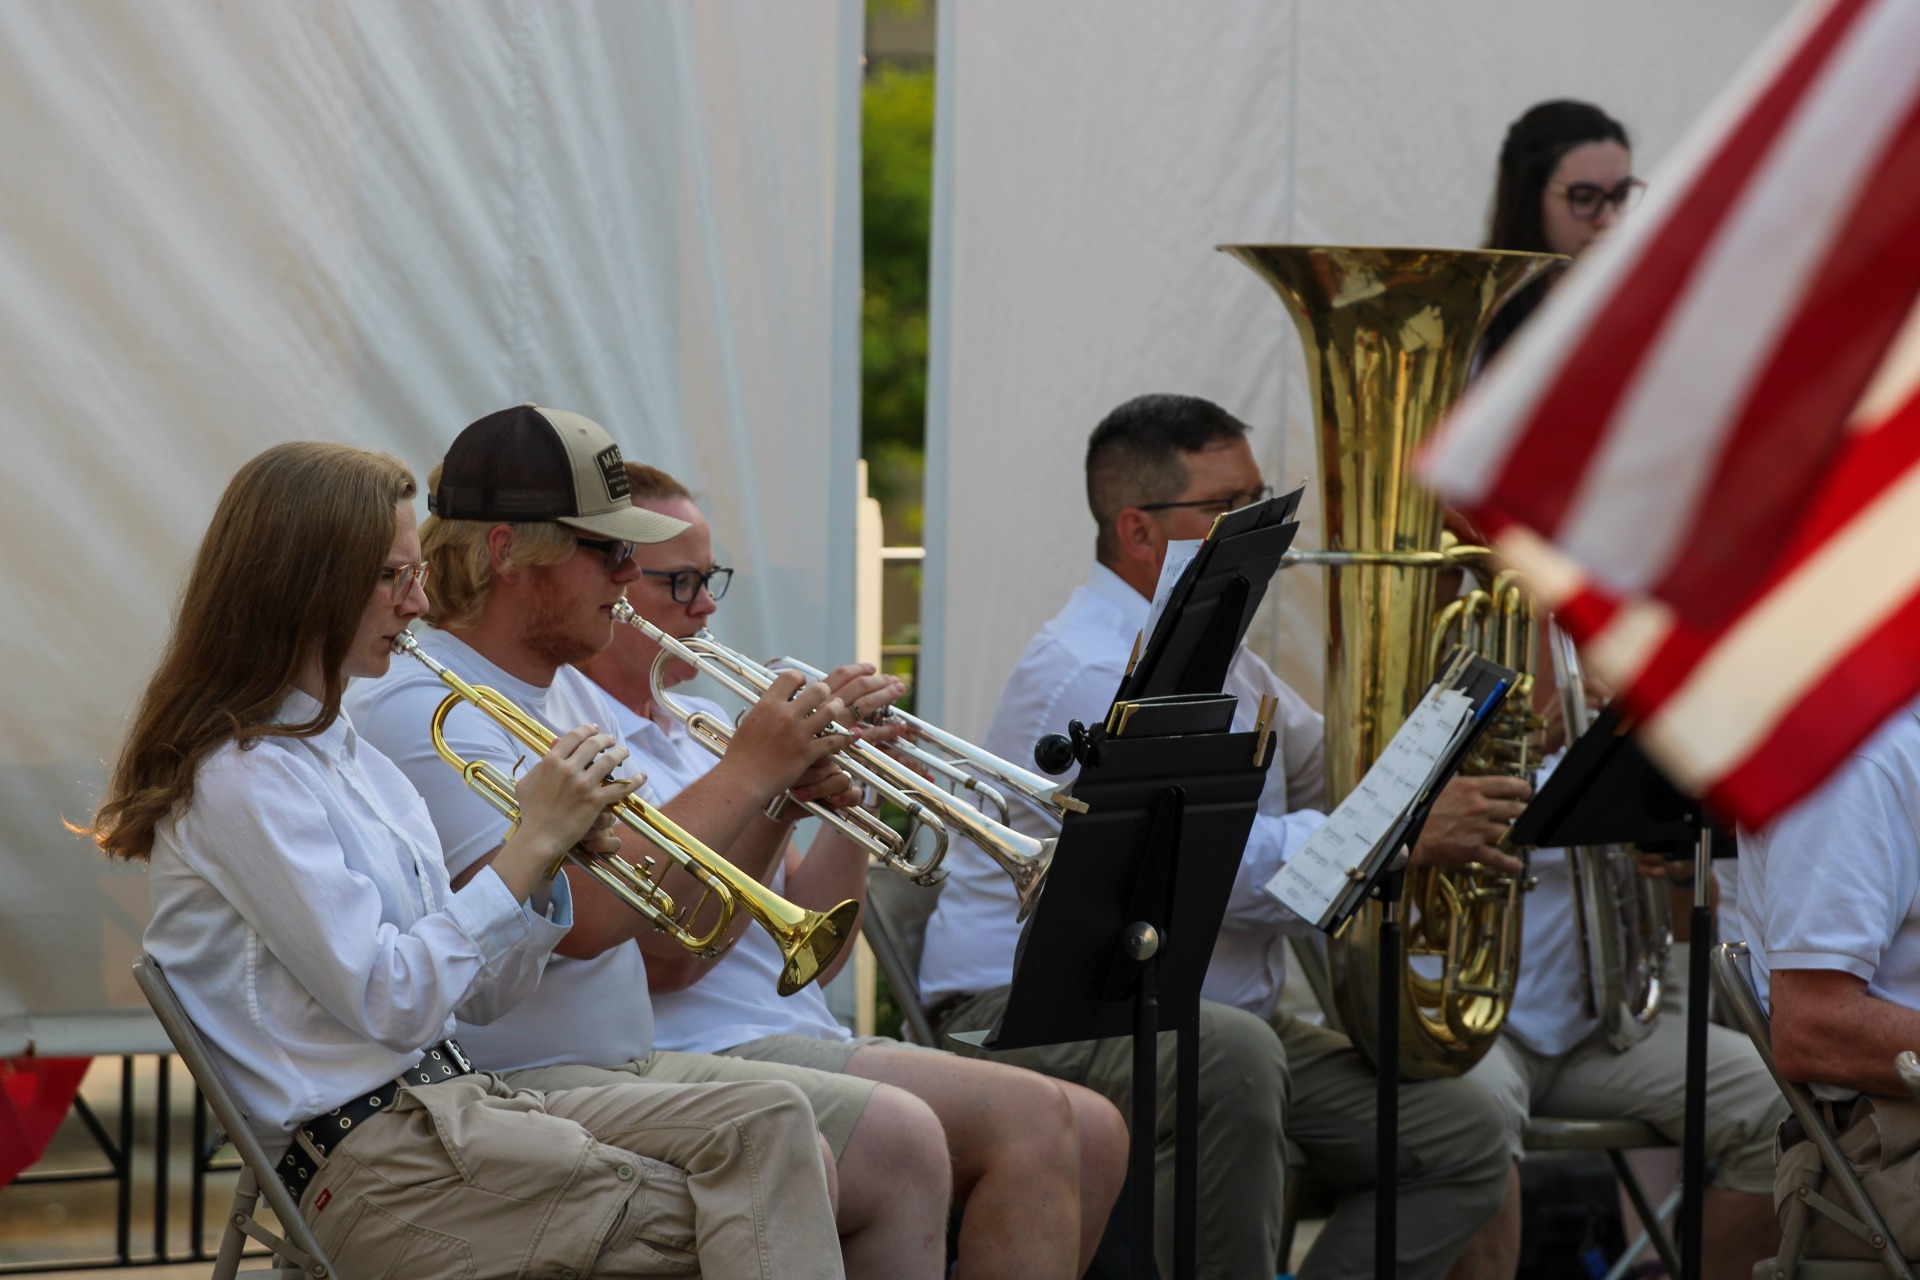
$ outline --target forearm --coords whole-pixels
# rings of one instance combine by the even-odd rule
[[[1829,1084],[1873,1094],[1905,1098],[1910,1096],[1894,1070],[1893,1059],[1902,1050],[1920,1049],[1920,1013],[1869,994],[1864,982],[1841,973],[1832,976],[1849,979],[1843,990],[1836,982],[1804,982],[1805,976],[1823,971],[1775,971],[1775,999],[1771,1024],[1775,1061],[1784,1076],[1801,1082]]]

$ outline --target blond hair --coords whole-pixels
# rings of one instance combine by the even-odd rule
[[[576,547],[573,533],[565,526],[551,521],[515,522],[450,519],[430,515],[420,528],[423,556],[431,568],[428,580],[429,611],[426,619],[436,627],[466,628],[476,624],[484,612],[496,579],[487,534],[497,525],[504,524],[512,531],[502,567],[511,570],[559,563],[572,555]],[[436,465],[428,476],[428,492],[437,491],[442,467]]]

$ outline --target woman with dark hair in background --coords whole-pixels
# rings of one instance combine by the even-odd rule
[[[1604,233],[1638,198],[1645,185],[1631,174],[1631,143],[1624,127],[1596,106],[1572,100],[1554,100],[1533,106],[1510,126],[1502,147],[1486,248],[1560,254],[1575,258]],[[1549,276],[1520,291],[1493,319],[1482,347],[1482,360],[1490,359],[1527,320],[1547,294],[1555,277]]]

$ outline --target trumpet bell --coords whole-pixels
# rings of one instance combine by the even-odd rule
[[[783,997],[795,994],[817,978],[833,961],[843,946],[852,938],[859,914],[859,905],[847,899],[829,911],[808,913],[804,925],[785,935],[776,930],[774,936],[786,961],[775,989]]]

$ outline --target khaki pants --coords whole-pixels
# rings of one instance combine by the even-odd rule
[[[676,1087],[627,1084],[550,1093],[516,1090],[485,1073],[397,1092],[396,1098],[333,1150],[302,1197],[302,1213],[340,1272],[357,1280],[451,1277],[616,1277],[701,1274],[709,1279],[844,1276],[811,1111],[798,1091],[775,1083]]]
[[[615,1084],[637,1080],[671,1084],[777,1081],[798,1088],[811,1106],[819,1132],[839,1160],[876,1086],[875,1082],[782,1062],[658,1050],[645,1060],[607,1066],[564,1065],[505,1072],[501,1077],[515,1087],[545,1091]]]
[[[1530,1113],[1586,1119],[1636,1119],[1652,1125],[1677,1143],[1682,1136],[1685,1108],[1686,1019],[1678,1010],[1663,1011],[1646,1037],[1621,1053],[1612,1051],[1598,1030],[1565,1054],[1548,1058],[1504,1034],[1466,1077],[1501,1101],[1515,1158],[1521,1158],[1524,1129]],[[1742,1033],[1712,1024],[1708,1026],[1707,1152],[1719,1161],[1714,1183],[1739,1192],[1765,1194],[1774,1183],[1773,1136],[1788,1108],[1750,1040]]]
[[[1837,1143],[1888,1227],[1904,1258],[1920,1257],[1920,1106],[1909,1100],[1862,1096],[1853,1102],[1827,1106],[1838,1132]],[[1803,1185],[1846,1209],[1851,1209],[1841,1192],[1828,1181],[1815,1144],[1803,1137],[1797,1121],[1790,1121],[1779,1130],[1780,1148],[1773,1189],[1775,1206],[1784,1221],[1786,1207]],[[1878,1252],[1819,1212],[1810,1210],[1803,1254],[1809,1258],[1877,1258]]]
[[[1303,1148],[1311,1169],[1331,1182],[1344,1198],[1298,1274],[1307,1278],[1372,1276],[1375,1076],[1343,1036],[1279,1015],[1271,1024],[1236,1008],[1204,1001],[1199,1022],[1198,1274],[1211,1280],[1269,1280],[1277,1267],[1287,1138]],[[1449,1080],[1403,1086],[1400,1113],[1399,1276],[1440,1277],[1504,1194],[1509,1165],[1498,1110],[1488,1097],[1463,1081]],[[1113,1100],[1131,1120],[1131,1041],[1116,1038],[992,1054],[952,1041],[954,1051],[1017,1065],[1087,1086]],[[1176,1083],[1174,1037],[1168,1032],[1159,1039],[1156,1133],[1156,1241],[1161,1274],[1172,1275],[1172,1173]],[[1006,1004],[1004,988],[970,997],[947,1014],[938,1030],[944,1034],[990,1027]]]

